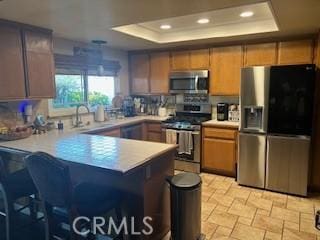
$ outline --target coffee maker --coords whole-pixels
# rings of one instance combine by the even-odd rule
[[[131,117],[136,116],[136,114],[134,102],[132,98],[130,97],[128,97],[124,99],[123,106],[123,112],[125,117]]]
[[[229,104],[227,103],[218,103],[217,106],[217,120],[219,121],[223,121],[228,120],[228,118]]]

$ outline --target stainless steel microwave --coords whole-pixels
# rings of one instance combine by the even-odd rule
[[[170,73],[170,93],[208,93],[209,89],[209,71],[207,70],[200,70],[196,71],[173,72]]]

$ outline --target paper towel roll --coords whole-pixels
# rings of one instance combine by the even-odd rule
[[[105,116],[104,107],[103,105],[99,105],[99,107],[98,105],[95,113],[95,121],[100,122],[106,121],[105,120]]]

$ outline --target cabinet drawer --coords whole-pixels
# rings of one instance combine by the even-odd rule
[[[204,128],[204,137],[213,138],[229,139],[233,140],[236,139],[237,131],[235,130],[226,129],[214,128]]]
[[[150,132],[159,132],[160,134],[161,130],[161,124],[159,123],[148,123],[147,128],[149,133]]]

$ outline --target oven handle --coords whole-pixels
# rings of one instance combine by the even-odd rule
[[[192,134],[195,135],[200,135],[200,131],[192,131]],[[162,128],[162,132],[166,132],[166,128]],[[178,133],[181,131],[179,130],[177,130],[175,131]],[[182,131],[183,131],[185,130],[181,130]],[[173,130],[175,130],[174,128]]]

